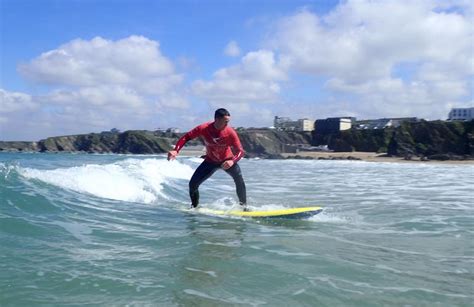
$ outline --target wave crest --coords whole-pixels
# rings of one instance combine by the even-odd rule
[[[34,179],[66,189],[78,192],[90,194],[98,197],[132,202],[151,203],[155,201],[158,196],[168,198],[163,191],[164,185],[174,179],[189,179],[193,172],[190,166],[181,163],[177,161],[171,163],[165,160],[155,159],[129,159],[105,165],[95,164],[88,164],[81,166],[66,168],[61,168],[50,170],[44,170],[29,168],[18,168],[20,175],[28,179]]]

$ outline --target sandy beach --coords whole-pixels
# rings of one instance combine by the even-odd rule
[[[349,159],[352,157],[363,161],[372,162],[384,162],[419,163],[426,163],[431,164],[435,163],[450,164],[474,164],[474,160],[455,160],[441,161],[437,160],[421,161],[419,157],[415,157],[410,160],[407,160],[401,157],[387,157],[385,153],[365,152],[300,152],[298,153],[281,153],[286,158],[293,158],[296,156],[311,158],[316,159],[320,158],[323,159]]]
[[[432,164],[436,163],[447,164],[474,164],[474,160],[455,160],[441,161],[437,160],[421,161],[419,157],[413,157],[412,160],[406,160],[401,157],[387,157],[385,153],[365,152],[307,152],[303,151],[298,153],[282,153],[281,155],[286,158],[291,159],[297,156],[300,158],[324,159],[359,160],[370,162],[386,162],[409,163],[421,163]],[[189,147],[184,147],[179,154],[182,156],[194,156],[198,157],[206,154],[205,148],[200,146],[191,146]]]

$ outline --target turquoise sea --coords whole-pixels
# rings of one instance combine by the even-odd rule
[[[189,306],[471,306],[474,299],[474,165],[460,165],[408,163],[381,163],[356,161],[242,160],[240,164],[246,181],[250,206],[258,210],[319,205],[324,207],[324,212],[308,220],[258,220],[209,216],[184,211],[188,204],[188,180],[201,160],[193,157],[179,157],[177,161],[168,162],[164,156],[65,154],[26,154],[0,153],[0,306],[70,305]],[[201,186],[202,206],[226,210],[237,204],[232,178],[223,172],[219,172]]]

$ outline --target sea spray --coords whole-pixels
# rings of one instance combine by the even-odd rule
[[[101,165],[97,164],[91,164],[67,168],[62,168],[51,170],[41,170],[29,168],[24,168],[20,169],[20,174],[29,179],[36,179],[62,188],[94,195],[98,197],[134,202],[151,203],[156,200],[157,196],[169,197],[162,192],[163,188],[163,183],[168,179],[189,179],[192,174],[192,170],[189,166],[176,162],[172,165],[164,160],[150,159],[141,160],[133,159],[126,159],[126,160],[110,164]]]

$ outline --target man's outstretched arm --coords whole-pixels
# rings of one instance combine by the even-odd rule
[[[179,139],[175,146],[174,150],[169,151],[168,154],[168,161],[173,160],[174,160],[179,153],[179,152],[189,140],[191,140],[201,135],[201,130],[202,132],[201,126],[198,126],[188,132]]]

